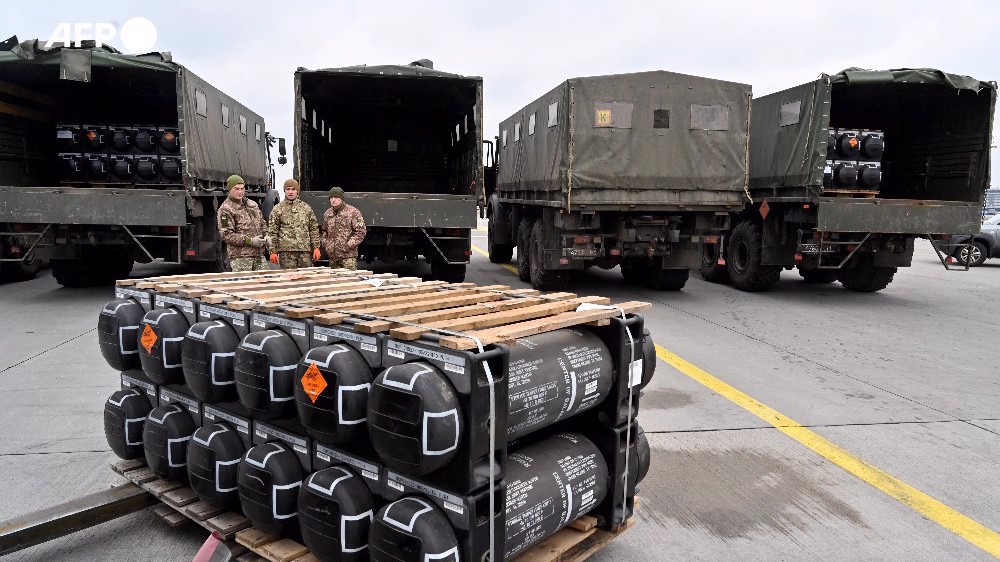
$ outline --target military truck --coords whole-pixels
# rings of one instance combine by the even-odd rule
[[[688,280],[689,269],[700,264],[699,241],[727,227],[730,211],[742,209],[745,197],[751,87],[747,85],[662,71],[568,79],[500,123],[495,149],[496,186],[487,194],[488,246],[491,262],[509,262],[516,247],[518,276],[538,289],[554,289],[566,284],[569,272],[594,266],[609,269],[620,266],[624,279],[661,290],[680,290]]]
[[[463,281],[471,253],[471,229],[476,226],[477,205],[483,195],[482,138],[482,79],[435,71],[430,60],[422,60],[406,65],[364,66],[310,70],[299,68],[295,74],[294,177],[299,181],[303,200],[311,204],[320,218],[329,207],[328,189],[336,185],[347,191],[347,202],[361,210],[369,232],[359,248],[360,260],[393,263],[401,260],[430,262],[432,277],[449,282]]]
[[[989,185],[991,134],[997,84],[929,69],[904,69],[885,71],[848,70],[754,100],[751,123],[749,200],[722,237],[705,241],[701,271],[707,281],[728,281],[743,291],[765,291],[775,286],[782,270],[796,268],[806,282],[827,283],[837,280],[848,290],[867,292],[880,291],[892,281],[898,267],[910,266],[916,238],[929,238],[947,268],[954,250],[945,248],[949,234],[978,233],[984,194]]]
[[[64,286],[92,285],[127,276],[135,262],[187,263],[203,270],[220,270],[226,267],[222,242],[216,229],[216,211],[225,196],[225,179],[234,172],[246,179],[248,196],[263,202],[272,179],[267,132],[262,118],[163,53],[124,55],[107,46],[96,48],[92,42],[44,49],[38,40],[20,42],[12,38],[0,44],[0,255],[7,270],[30,276],[36,260],[50,259],[55,279]]]

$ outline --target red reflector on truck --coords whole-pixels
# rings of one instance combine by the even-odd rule
[[[619,256],[621,253],[619,249],[611,249],[609,253],[613,256]]]
[[[469,250],[468,250],[463,253],[467,256],[471,256],[473,252]]]
[[[190,249],[186,251],[186,256],[194,256],[196,255],[196,251],[192,249]]]
[[[794,257],[794,261],[798,262],[802,262],[803,260],[803,255],[800,253],[796,253]]]
[[[559,262],[561,266],[562,265],[567,265],[569,264],[569,260],[566,258],[560,258]]]
[[[575,237],[574,242],[577,244],[589,244],[591,241],[591,237],[586,235],[580,235]]]

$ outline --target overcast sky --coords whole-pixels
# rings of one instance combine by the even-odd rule
[[[124,22],[139,15],[153,21],[159,34],[154,49],[173,52],[174,59],[262,115],[271,133],[291,139],[293,112],[293,73],[297,67],[320,68],[365,64],[407,63],[420,58],[432,59],[437,70],[484,77],[486,138],[495,136],[499,121],[569,77],[651,70],[667,70],[751,84],[756,97],[854,66],[865,68],[932,67],[985,80],[1000,80],[1000,2],[993,0],[866,2],[743,1],[579,2],[512,1],[419,3],[414,1],[350,2],[187,2],[70,2],[6,1],[1,35],[47,39],[61,22]],[[1000,184],[1000,154],[993,150],[993,185]],[[290,164],[276,171],[279,178],[292,175]],[[118,37],[110,44],[123,48]]]

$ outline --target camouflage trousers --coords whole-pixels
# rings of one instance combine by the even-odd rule
[[[341,268],[351,270],[357,270],[357,257],[344,257],[346,258],[330,259],[329,264],[331,268]]]
[[[267,262],[262,256],[258,256],[254,257],[250,257],[230,258],[230,270],[234,272],[241,272],[261,270],[265,270],[269,269]]]
[[[278,253],[279,265],[280,269],[290,269],[310,267],[314,266],[312,259],[312,252],[306,251],[285,251]]]

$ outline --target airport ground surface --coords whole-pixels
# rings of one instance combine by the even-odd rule
[[[775,292],[752,295],[702,281],[696,273],[681,293],[656,292],[624,284],[618,271],[591,270],[574,277],[573,292],[654,303],[645,320],[659,346],[657,374],[643,396],[640,419],[653,446],[653,466],[642,486],[637,525],[593,560],[984,560],[1000,553],[1000,261],[966,272],[945,272],[926,242],[920,242],[912,268],[901,270],[888,290],[873,294],[850,293],[838,285],[806,285],[795,272],[785,272]],[[95,329],[99,308],[113,296],[110,288],[63,289],[44,271],[34,280],[0,286],[0,521],[105,488],[121,479],[107,467],[110,454],[103,435],[103,404],[119,382],[99,354]],[[148,510],[10,556],[9,560],[190,560],[206,537],[193,525],[171,530]],[[482,253],[486,232],[476,231],[468,282],[524,286],[508,268],[489,262]],[[139,277],[179,270],[148,264],[132,272]],[[408,266],[399,273],[422,273],[426,266]]]

